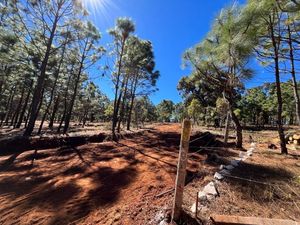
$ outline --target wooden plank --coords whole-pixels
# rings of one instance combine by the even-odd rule
[[[295,221],[289,220],[277,219],[273,219],[254,217],[246,217],[236,216],[218,215],[215,215],[211,216],[212,221],[217,225],[300,225],[300,223]]]
[[[177,172],[175,189],[174,206],[173,204],[172,219],[173,221],[177,221],[179,218],[181,213],[182,207],[183,195],[184,185],[185,187],[186,170],[188,154],[190,137],[191,129],[191,121],[187,119],[186,118],[183,122],[181,138],[180,146],[179,159],[178,161]]]

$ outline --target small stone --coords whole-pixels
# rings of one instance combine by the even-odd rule
[[[256,142],[255,144],[254,142],[249,145],[252,147],[256,147]]]
[[[245,156],[246,156],[247,153],[246,152],[242,152],[242,150],[239,154],[239,157],[242,158]]]
[[[203,192],[207,194],[208,195],[217,196],[218,194],[217,190],[215,186],[214,182],[210,182],[209,184],[204,187]]]
[[[222,170],[223,170],[225,166],[224,165],[220,165],[219,169]]]
[[[245,161],[250,157],[247,155],[243,157],[242,160],[243,161]]]
[[[161,225],[168,225],[170,223],[168,223],[164,220],[163,220],[158,224]]]
[[[225,166],[225,169],[228,170],[233,170],[234,168],[234,166],[230,165]]]
[[[205,211],[205,207],[206,209],[208,208],[200,204],[198,204],[198,212],[202,212],[203,208]],[[196,212],[196,203],[194,203],[191,208],[191,212],[194,213]]]
[[[196,203],[194,203],[191,208],[191,212],[195,213],[196,211]]]
[[[30,177],[27,177],[26,176],[25,181],[29,181],[33,178]]]
[[[225,177],[223,175],[217,172],[216,172],[214,176],[214,178],[218,180],[221,180]]]
[[[208,201],[207,200],[207,196],[205,192],[202,191],[198,193],[198,200],[202,202]]]

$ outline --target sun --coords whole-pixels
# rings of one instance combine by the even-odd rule
[[[80,2],[82,6],[86,9],[91,19],[97,21],[97,23],[105,24],[109,24],[114,20],[115,16],[120,10],[116,0],[76,0]]]
[[[94,14],[98,14],[99,12],[103,12],[109,5],[111,0],[81,0],[82,4],[90,13]]]

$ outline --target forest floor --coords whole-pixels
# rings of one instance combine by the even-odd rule
[[[95,135],[99,133],[109,133],[110,125],[109,123],[87,123],[84,127],[80,124],[72,122],[70,124],[70,128],[67,134],[69,136],[90,135]],[[49,123],[45,122],[42,130],[40,135],[37,135],[38,128],[40,124],[40,120],[36,122],[36,127],[33,132],[33,137],[43,137],[60,136],[64,136],[64,134],[62,133],[58,134],[57,131],[59,124],[55,123],[53,128],[52,130],[48,128],[48,124]],[[12,127],[8,126],[4,126],[4,127],[0,129],[0,140],[6,138],[14,137],[23,135],[24,131],[24,128],[13,129]]]
[[[218,184],[218,190],[219,196],[204,207],[198,213],[198,217],[205,223],[211,224],[209,220],[211,215],[227,215],[270,218],[294,220],[300,222],[300,151],[299,146],[291,145],[287,145],[289,151],[289,155],[281,155],[278,134],[276,130],[251,131],[247,130],[244,133],[245,149],[250,149],[250,135],[256,145],[253,155],[231,172],[231,177],[227,177]],[[194,179],[186,188],[184,201],[186,210],[190,211],[191,206],[195,201],[197,191],[201,191],[206,184],[213,179],[211,172],[210,175]],[[203,127],[199,130],[209,130],[213,133],[218,134],[221,132],[211,130]],[[292,132],[297,128],[289,128],[285,132]],[[269,149],[269,144],[274,144],[276,149]],[[201,170],[205,173],[206,167]],[[217,150],[219,155],[221,150]],[[220,163],[215,163],[215,165],[220,165]]]
[[[114,224],[131,225],[158,224],[162,219],[170,214],[173,197],[173,191],[176,174],[179,140],[180,142],[180,124],[161,124],[116,142],[91,143],[78,146],[65,146],[57,148],[39,150],[35,149],[21,153],[10,163],[5,163],[12,157],[8,155],[0,156],[0,224],[98,224],[105,225]],[[251,135],[257,140],[265,135],[264,141],[258,143],[254,156],[241,166],[245,167],[238,175],[260,180],[278,186],[278,192],[263,186],[238,180],[225,179],[221,186],[220,195],[200,217],[206,218],[213,212],[230,215],[247,215],[280,218],[299,219],[300,211],[300,185],[299,151],[293,150],[289,156],[281,156],[278,150],[267,150],[267,142],[275,142],[276,132],[256,132]],[[192,143],[188,164],[187,184],[184,195],[184,208],[189,211],[197,192],[210,181],[221,163],[225,164],[238,155],[240,151],[231,147],[223,148],[220,141],[208,139],[205,134],[194,134],[190,139],[194,140],[202,135],[203,139]],[[207,156],[214,149],[222,160],[221,162],[207,162]],[[200,152],[196,152],[200,146],[212,147]],[[279,192],[279,188],[284,190],[285,195]],[[249,143],[245,143],[245,148],[249,148]]]

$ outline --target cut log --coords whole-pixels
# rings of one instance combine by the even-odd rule
[[[294,140],[300,140],[300,135],[296,134],[294,134],[293,137]]]
[[[211,220],[217,225],[300,225],[299,222],[294,221],[290,220],[276,219],[271,219],[255,217],[246,217],[236,216],[218,215],[213,215],[212,217],[211,215]]]
[[[292,142],[296,145],[299,145],[299,140],[295,140]]]

